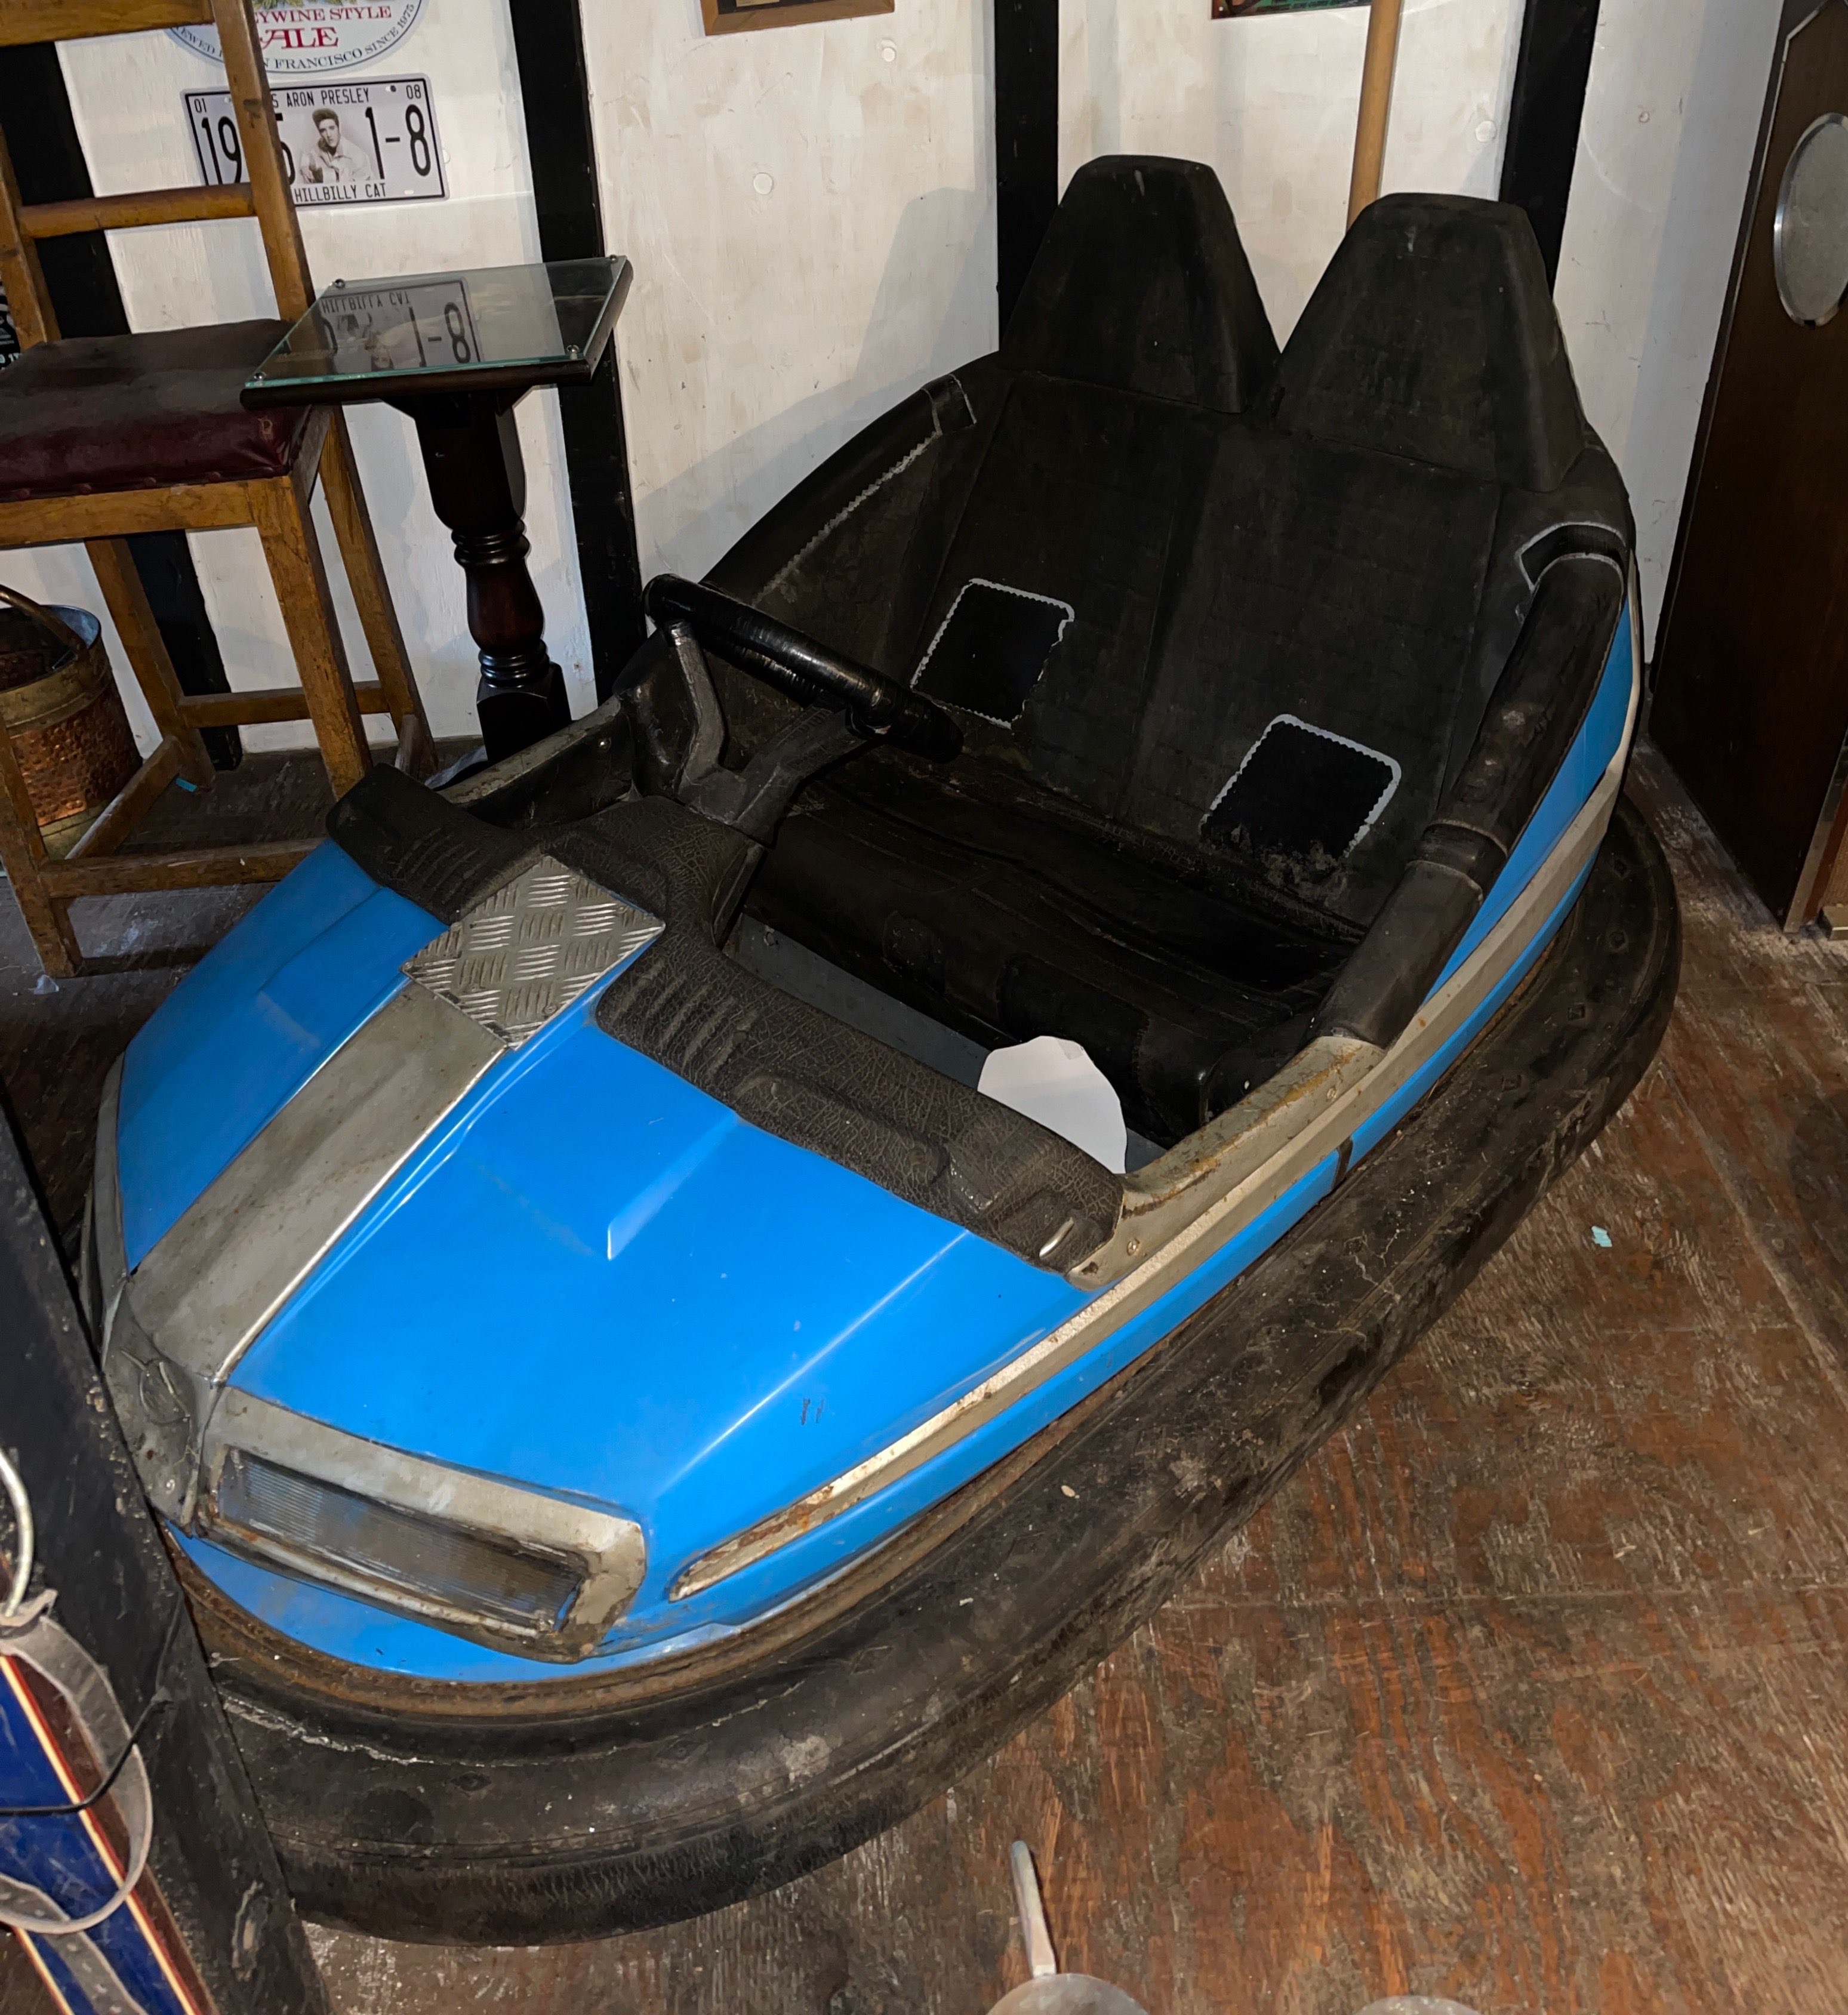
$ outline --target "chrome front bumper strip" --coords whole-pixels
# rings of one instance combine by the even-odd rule
[[[486,1072],[588,990],[623,968],[661,932],[660,921],[545,857],[480,903],[405,964],[406,985],[338,1048],[181,1216],[130,1275],[123,1235],[117,1150],[121,1064],[110,1074],[101,1112],[84,1276],[105,1377],[149,1501],[177,1528],[526,1656],[572,1660],[588,1655],[635,1598],[646,1565],[641,1528],[623,1515],[394,1449],[227,1388],[240,1360],[277,1313]],[[220,1500],[228,1478],[264,1489],[303,1524],[293,1539],[286,1523],[229,1516]],[[340,1528],[370,1546],[363,1559],[314,1550],[305,1535]],[[470,1564],[485,1575],[478,1604],[434,1573],[438,1561]],[[548,1571],[570,1581],[549,1617],[533,1610]],[[413,1574],[419,1532],[433,1568],[426,1587]],[[527,1565],[526,1608],[508,1597]]]

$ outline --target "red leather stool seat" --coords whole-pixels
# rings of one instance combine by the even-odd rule
[[[67,339],[30,347],[0,375],[0,502],[283,476],[292,468],[310,409],[245,410],[239,394],[253,370],[287,331],[281,320],[262,320],[99,338]]]

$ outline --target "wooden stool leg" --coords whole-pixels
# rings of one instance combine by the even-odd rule
[[[372,767],[347,657],[335,616],[322,558],[306,504],[290,478],[246,485],[246,493],[283,615],[311,720],[336,795],[344,795]]]
[[[369,510],[361,488],[343,414],[336,411],[322,454],[320,470],[332,521],[381,688],[403,745],[408,740],[419,741],[425,753],[424,768],[433,758],[433,742],[385,576]]]
[[[85,548],[135,674],[162,737],[174,739],[180,750],[182,775],[196,788],[208,788],[216,775],[198,730],[184,720],[179,683],[128,548],[122,540],[87,541]]]
[[[55,977],[73,977],[81,969],[82,955],[69,919],[67,900],[52,896],[44,888],[40,871],[47,858],[38,823],[15,751],[5,731],[0,729],[0,857],[45,971]]]

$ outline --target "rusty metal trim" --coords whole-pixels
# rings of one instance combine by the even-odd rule
[[[193,1530],[267,1565],[326,1584],[490,1646],[524,1656],[568,1663],[591,1655],[634,1599],[646,1571],[646,1545],[639,1525],[613,1507],[597,1507],[475,1471],[460,1469],[366,1439],[241,1391],[225,1392],[203,1434],[202,1485]],[[219,1489],[229,1459],[245,1453],[306,1480],[358,1496],[385,1510],[411,1516],[431,1529],[476,1537],[576,1576],[578,1593],[555,1628],[525,1627],[469,1606],[464,1600],[369,1572],[358,1564],[231,1521],[219,1508]]]

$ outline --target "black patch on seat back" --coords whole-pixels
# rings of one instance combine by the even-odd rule
[[[1073,612],[1070,604],[979,579],[965,584],[926,652],[912,683],[926,696],[1006,727],[1017,722]]]
[[[1271,720],[1201,823],[1202,839],[1225,849],[1246,849],[1262,857],[1282,857],[1310,871],[1326,871],[1340,860],[1382,810],[1400,781],[1398,766],[1384,756],[1284,715]]]

